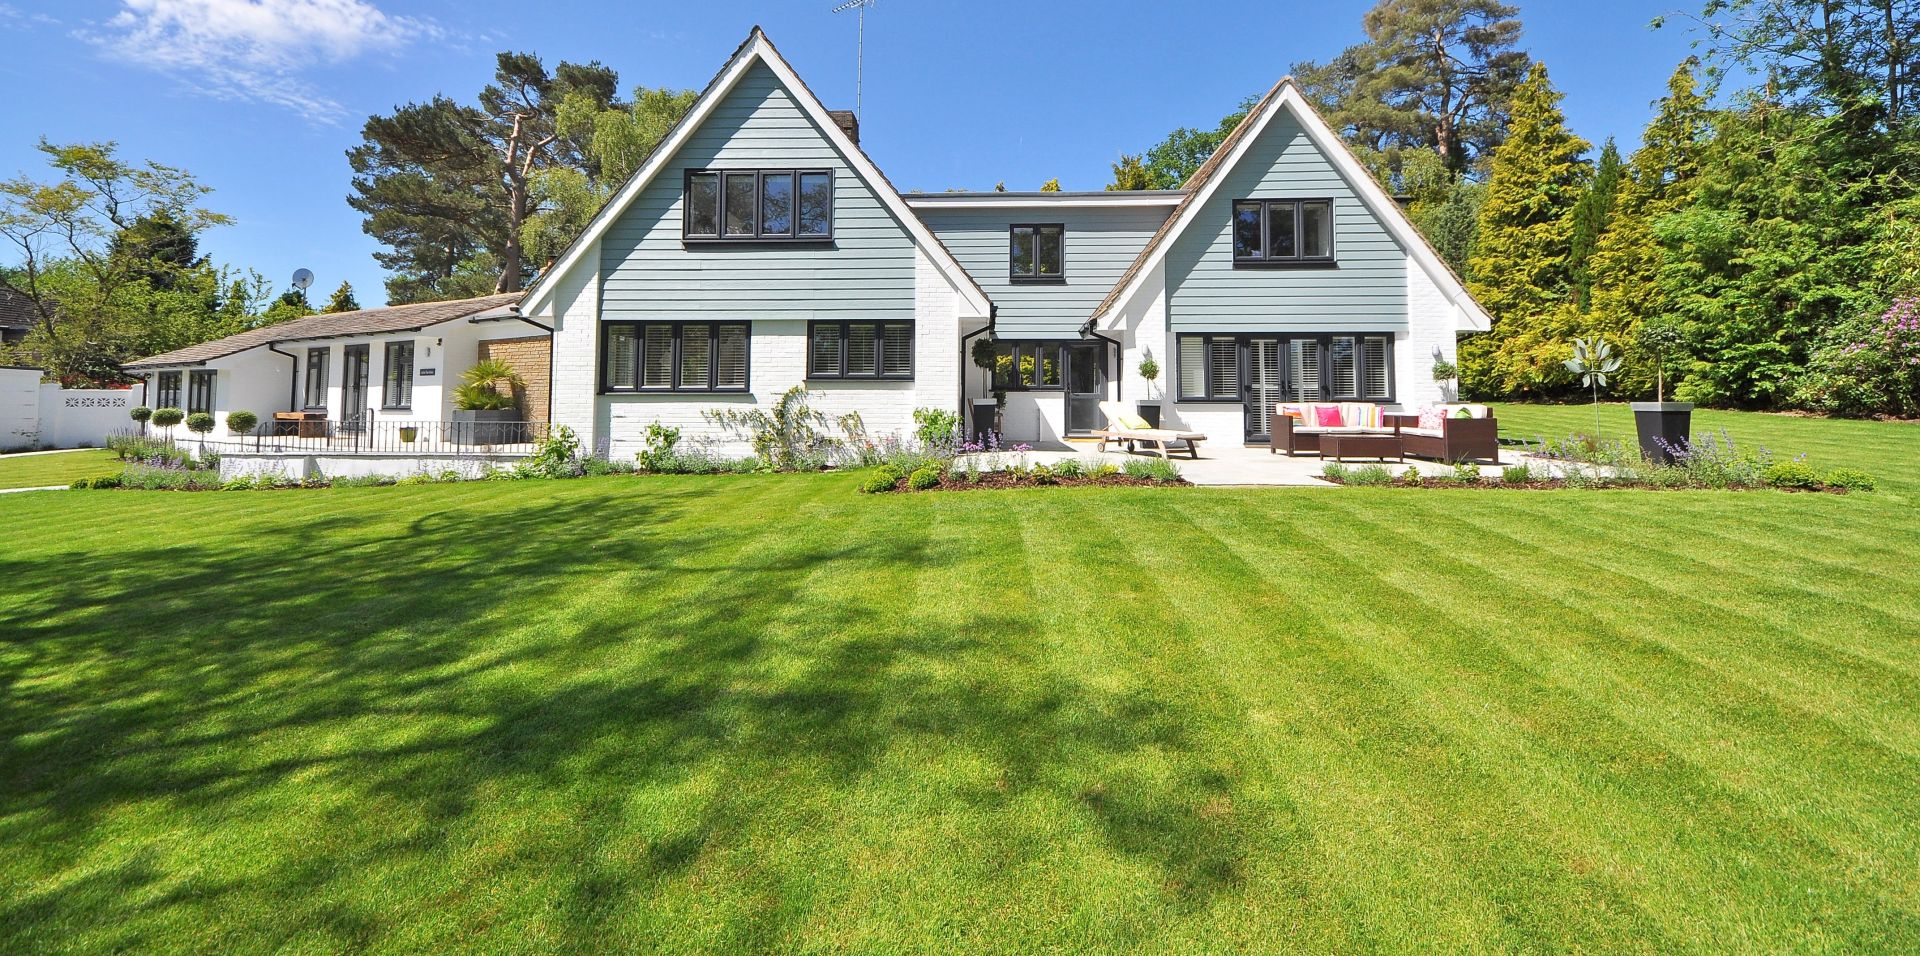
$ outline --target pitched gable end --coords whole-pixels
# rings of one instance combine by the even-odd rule
[[[1142,291],[1148,275],[1164,260],[1179,236],[1196,221],[1225,180],[1251,150],[1277,115],[1290,113],[1315,146],[1377,220],[1408,253],[1454,309],[1458,331],[1484,331],[1491,326],[1487,313],[1473,300],[1458,277],[1406,215],[1300,91],[1294,80],[1288,76],[1275,85],[1184,184],[1187,194],[1089,319],[1090,327],[1109,317]]]
[[[536,314],[563,284],[564,275],[583,266],[592,267],[588,253],[652,183],[667,172],[691,137],[712,119],[728,96],[757,65],[770,71],[780,86],[907,232],[931,264],[958,290],[966,307],[979,317],[989,316],[993,305],[979,285],[911,210],[895,188],[840,125],[775,48],[757,25],[683,117],[549,270],[545,270],[529,290],[521,305],[524,314]]]

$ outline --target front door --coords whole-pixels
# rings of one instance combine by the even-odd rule
[[[1066,431],[1069,436],[1086,435],[1105,426],[1104,416],[1098,404],[1106,399],[1107,383],[1106,356],[1107,350],[1105,344],[1075,345],[1065,347],[1066,367]]]
[[[364,425],[368,411],[367,407],[370,364],[370,346],[365,344],[346,346],[344,350],[344,376],[340,418],[344,430],[357,433]]]
[[[1284,394],[1284,369],[1282,363],[1283,341],[1273,338],[1250,338],[1243,341],[1245,369],[1243,395],[1246,441],[1253,443],[1267,442],[1270,437],[1271,415]]]

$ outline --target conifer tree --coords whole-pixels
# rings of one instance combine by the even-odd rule
[[[1507,140],[1495,151],[1469,266],[1469,289],[1495,320],[1492,333],[1466,341],[1462,349],[1463,385],[1483,394],[1537,394],[1567,384],[1563,361],[1570,355],[1568,341],[1578,325],[1578,308],[1572,300],[1571,256],[1574,206],[1579,202],[1592,172],[1582,157],[1590,145],[1569,130],[1558,104],[1563,96],[1552,86],[1544,65],[1536,62],[1515,92]]]
[[[1570,252],[1570,270],[1579,306],[1584,310],[1589,307],[1593,279],[1590,260],[1615,210],[1617,195],[1624,176],[1624,165],[1616,146],[1610,136],[1603,146],[1593,179],[1588,188],[1574,208]]]
[[[357,311],[362,308],[355,296],[349,281],[343,281],[332,295],[327,305],[322,311],[329,314]]]

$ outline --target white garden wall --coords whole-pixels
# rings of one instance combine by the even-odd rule
[[[134,427],[128,413],[137,400],[138,389],[63,389],[56,383],[41,383],[42,369],[0,367],[0,451],[30,448],[67,448],[103,446],[108,435]]]

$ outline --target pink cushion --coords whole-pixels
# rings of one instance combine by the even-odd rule
[[[1420,409],[1418,428],[1437,430],[1442,429],[1446,414],[1445,410],[1436,406],[1428,406]]]
[[[1315,406],[1316,422],[1321,427],[1339,427],[1343,424],[1339,406]]]

